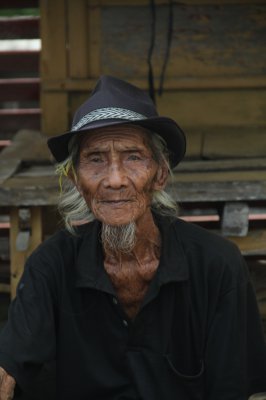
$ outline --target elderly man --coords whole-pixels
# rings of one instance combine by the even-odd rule
[[[58,232],[40,246],[29,258],[14,301],[10,309],[9,320],[0,337],[0,362],[1,368],[0,400],[11,398],[15,383],[23,390],[36,375],[45,362],[55,359],[57,366],[57,399],[148,400],[244,400],[252,393],[266,391],[266,350],[255,298],[245,264],[238,250],[233,244],[198,227],[178,220],[175,203],[164,190],[170,169],[178,164],[185,152],[185,140],[183,132],[173,120],[158,115],[150,98],[138,88],[113,77],[102,76],[91,96],[76,113],[71,131],[48,140],[48,144],[58,164],[57,169],[60,176],[61,194],[60,207],[67,229]]]

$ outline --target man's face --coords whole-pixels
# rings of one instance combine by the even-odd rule
[[[137,222],[149,209],[153,190],[159,190],[164,186],[166,177],[162,177],[163,173],[161,169],[152,157],[152,153],[147,143],[147,133],[141,128],[126,126],[119,126],[100,129],[90,133],[83,138],[80,148],[80,156],[77,171],[77,187],[91,210],[97,219],[109,225],[123,225],[133,221]]]

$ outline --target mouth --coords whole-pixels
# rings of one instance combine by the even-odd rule
[[[123,204],[131,202],[131,200],[125,199],[121,199],[117,200],[101,200],[100,203],[107,204]]]

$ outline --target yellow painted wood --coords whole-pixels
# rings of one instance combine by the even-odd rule
[[[178,187],[178,182],[200,182],[204,183],[209,182],[228,182],[239,181],[244,183],[250,181],[254,182],[259,181],[266,181],[266,171],[245,171],[244,173],[240,171],[223,171],[219,173],[217,172],[202,172],[196,173],[198,172],[186,173],[178,172],[178,167],[174,174],[173,178],[173,182],[177,183],[177,189]]]
[[[167,77],[164,84],[164,90],[184,90],[227,89],[243,89],[266,88],[266,76],[262,75],[260,76],[232,76],[224,77],[220,76],[216,77],[207,77],[181,78],[171,79]],[[92,88],[96,78],[90,79],[82,79],[68,78],[64,80],[59,79],[55,80],[48,79],[43,82],[42,87],[43,90],[72,91],[85,91],[89,88]],[[148,83],[147,79],[126,79],[133,84],[145,90],[148,90]],[[158,83],[156,83],[157,87],[158,89]]]
[[[42,133],[48,136],[53,136],[59,133],[65,132],[69,127],[68,102],[68,96],[66,92],[42,92],[41,101],[43,117],[42,120]]]
[[[247,236],[243,237],[227,237],[236,244],[244,255],[261,254],[266,254],[266,230],[257,230],[255,231],[250,231]]]
[[[246,127],[242,129],[235,129],[227,128],[222,133],[220,129],[204,134],[204,142],[202,152],[202,156],[209,159],[226,158],[239,158],[266,157],[266,128],[260,129],[251,127],[249,128]]]
[[[210,128],[214,131],[216,128],[223,127],[230,128],[231,132],[235,128],[243,127],[247,129],[249,127],[254,127],[253,131],[260,127],[266,127],[266,90],[253,90],[213,90],[205,91],[201,90],[193,91],[165,91],[162,96],[157,99],[159,113],[173,118],[179,123],[181,127],[186,128],[188,133],[190,127],[200,131],[203,127]]]
[[[1,283],[0,284],[0,293],[5,293],[9,294],[11,289],[11,286],[9,284]]]
[[[89,73],[90,77],[98,77],[101,73],[102,69],[101,60],[100,50],[101,42],[101,10],[99,6],[95,5],[91,5],[89,0],[88,5],[88,36],[89,40],[88,53]]]
[[[69,78],[77,78],[79,79],[88,77],[89,68],[88,63],[88,55],[89,45],[88,41],[87,10],[87,0],[67,0],[67,15],[68,37],[69,42],[68,51],[68,56]]]
[[[65,0],[40,0],[40,9],[41,19],[40,30],[42,42],[41,61],[41,73],[42,79],[65,79],[67,75],[67,71],[66,52],[67,48],[66,29],[65,23],[66,19]]]

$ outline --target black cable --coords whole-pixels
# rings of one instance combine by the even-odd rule
[[[163,87],[165,75],[167,64],[169,60],[171,46],[173,34],[173,23],[174,19],[173,14],[173,1],[169,0],[168,24],[167,41],[167,46],[164,60],[161,72],[159,84],[159,88],[158,92],[160,96],[162,95],[163,91]]]
[[[150,0],[151,20],[151,36],[150,45],[148,53],[148,76],[149,90],[149,94],[155,104],[156,102],[154,84],[154,79],[152,62],[152,58],[154,47],[155,42],[156,22],[156,9],[155,2],[154,0]]]

